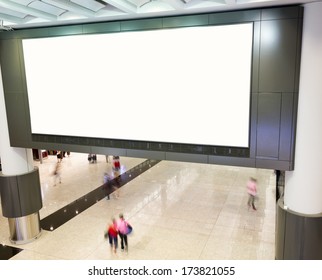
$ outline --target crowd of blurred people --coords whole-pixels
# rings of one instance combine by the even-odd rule
[[[129,252],[128,251],[128,236],[132,231],[132,227],[129,223],[129,222],[125,220],[123,214],[121,214],[123,213],[119,214],[119,219],[112,218],[111,222],[108,224],[107,229],[105,232],[105,238],[107,238],[109,242],[111,250],[112,251],[116,254],[117,253],[118,243],[118,237],[120,237],[121,249],[123,251]]]

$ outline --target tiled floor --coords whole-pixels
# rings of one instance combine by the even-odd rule
[[[179,162],[161,161],[126,184],[111,195],[110,200],[103,199],[53,231],[43,230],[39,239],[25,245],[12,245],[8,239],[9,231],[6,218],[0,216],[0,244],[24,249],[10,259],[50,260],[55,259],[91,260],[108,259],[122,260],[151,259],[173,259],[177,260],[190,259],[236,259],[240,260],[259,259],[274,260],[275,253],[275,176],[272,170],[222,166]],[[39,166],[43,200],[43,207],[40,212],[41,220],[68,204],[85,195],[103,184],[103,173],[107,172],[113,177],[112,166],[103,155],[98,155],[96,164],[88,163],[86,154],[73,153],[62,161],[62,183],[55,186],[52,174],[56,161],[54,155],[44,159],[42,164],[35,161],[35,165]],[[111,217],[117,217],[119,213],[124,213],[125,218],[131,223],[134,229],[129,238],[129,253],[119,251],[114,255],[110,250],[109,245],[102,235]],[[258,179],[259,198],[257,211],[249,210],[246,205],[248,197],[245,186],[250,175]],[[121,157],[121,174],[147,160],[143,159]]]

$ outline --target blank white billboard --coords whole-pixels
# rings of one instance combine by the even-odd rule
[[[32,134],[42,134],[147,141],[223,146],[249,147],[250,101],[253,23],[240,24],[156,30],[30,39],[23,40],[23,49],[31,120]]]

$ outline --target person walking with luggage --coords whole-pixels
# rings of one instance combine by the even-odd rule
[[[128,249],[128,241],[127,236],[129,233],[129,229],[131,230],[132,228],[127,221],[125,221],[123,214],[119,214],[119,219],[117,222],[117,227],[118,231],[121,241],[121,248],[122,252],[124,249],[127,253]]]

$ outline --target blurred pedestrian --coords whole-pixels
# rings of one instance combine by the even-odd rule
[[[113,156],[113,170],[118,172],[118,170],[119,172],[121,167],[120,164],[120,157],[118,156]]]
[[[57,162],[61,162],[63,158],[63,155],[62,151],[57,151],[57,155],[56,153],[57,158]]]
[[[257,210],[255,206],[255,201],[257,194],[257,180],[255,178],[251,177],[247,183],[247,192],[249,196],[248,201],[248,208],[252,207],[253,210]]]
[[[53,174],[54,178],[54,185],[55,187],[58,180],[61,185],[61,161],[58,161],[56,164]]]
[[[132,227],[129,224],[124,218],[123,214],[119,214],[119,219],[117,222],[117,227],[118,231],[121,241],[121,250],[124,251],[128,251],[128,242],[127,235],[132,231]]]
[[[279,170],[275,170],[274,172],[276,176],[276,202],[277,202],[281,195],[280,195],[279,180],[281,175],[281,171]]]
[[[107,231],[109,242],[110,246],[112,251],[116,254],[118,245],[118,232],[116,220],[113,218],[111,223],[109,225]]]
[[[111,186],[112,186],[110,177],[107,172],[104,172],[103,179],[103,188],[106,193],[106,199],[109,200],[110,198],[110,193],[112,192],[111,190]]]
[[[108,183],[110,178],[109,177],[108,173],[106,172],[104,172],[103,177],[103,183],[106,184]]]

